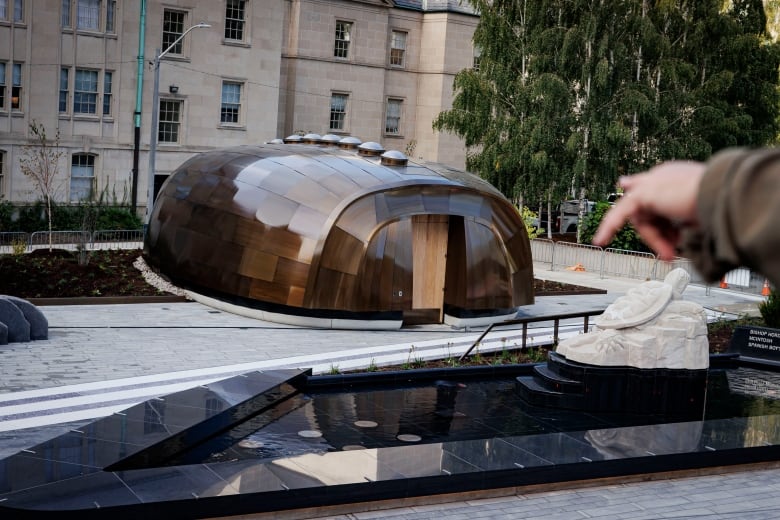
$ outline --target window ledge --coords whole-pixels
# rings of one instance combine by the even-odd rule
[[[88,114],[84,114],[78,113],[80,114],[73,114],[73,120],[76,121],[87,121],[96,122],[100,121],[100,116],[96,115]]]
[[[99,30],[85,29],[77,29],[74,31],[67,31],[72,32],[80,36],[86,36],[100,38],[116,38],[116,33],[107,33]]]
[[[231,130],[246,131],[246,126],[241,124],[219,123],[217,127],[219,129],[227,130]]]
[[[222,44],[228,46],[232,46],[246,48],[251,48],[251,43],[250,43],[246,41],[239,40],[235,40],[223,38],[222,40]]]
[[[384,133],[384,137],[392,139],[404,139],[404,135],[401,133]]]

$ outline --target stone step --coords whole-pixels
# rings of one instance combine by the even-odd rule
[[[520,376],[516,378],[516,388],[521,398],[528,403],[536,406],[575,409],[582,409],[584,404],[582,395],[573,393],[553,391],[541,385],[534,376]]]
[[[564,377],[550,368],[548,364],[534,365],[533,371],[533,375],[540,385],[553,391],[564,392],[581,393],[583,386],[581,381]]]

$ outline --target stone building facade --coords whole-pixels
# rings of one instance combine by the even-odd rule
[[[154,181],[158,187],[171,171],[195,153],[221,147],[258,143],[297,132],[335,133],[381,143],[386,148],[409,152],[411,156],[463,168],[466,150],[455,136],[433,132],[430,124],[439,112],[451,106],[453,78],[459,70],[474,65],[472,35],[478,20],[472,9],[457,0],[225,0],[210,2],[178,0],[0,0],[0,198],[19,204],[41,198],[34,185],[21,171],[20,160],[36,141],[29,127],[34,123],[44,127],[49,138],[59,135],[59,156],[54,190],[57,200],[74,202],[100,194],[145,208],[149,181],[155,58],[185,34],[159,61],[159,117]],[[202,22],[211,27],[189,28]]]

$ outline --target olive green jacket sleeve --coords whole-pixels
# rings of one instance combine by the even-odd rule
[[[717,281],[728,271],[740,266],[745,266],[766,276],[776,287],[780,287],[780,148],[755,150],[731,149],[717,153],[710,160],[701,182],[698,198],[698,210],[699,228],[687,235],[683,247],[683,255],[692,260],[701,274],[710,281]]]

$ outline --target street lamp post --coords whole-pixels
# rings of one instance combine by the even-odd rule
[[[209,24],[202,22],[190,27],[186,30],[172,43],[163,52],[159,52],[160,48],[156,49],[155,56],[153,63],[154,71],[154,82],[151,131],[149,155],[147,206],[145,224],[148,226],[151,220],[151,216],[154,202],[154,190],[155,170],[156,152],[158,139],[159,111],[159,74],[160,62],[163,57],[192,30],[198,28],[206,28],[211,27]]]

